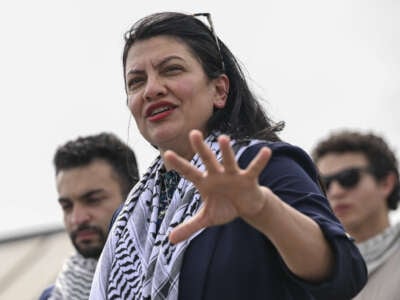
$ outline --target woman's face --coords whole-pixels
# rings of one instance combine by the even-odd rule
[[[216,79],[210,80],[206,76],[200,63],[184,43],[174,38],[166,36],[158,36],[136,42],[130,49],[127,56],[125,77],[129,108],[134,117],[139,130],[147,141],[158,148],[161,153],[170,149],[189,159],[194,155],[189,145],[188,135],[191,129],[198,129],[205,133],[206,124],[213,112],[214,107],[221,108],[225,106],[229,85],[227,77],[222,75]]]

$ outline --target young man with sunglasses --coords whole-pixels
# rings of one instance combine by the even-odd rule
[[[400,234],[400,223],[390,226],[389,211],[397,208],[400,194],[400,189],[398,165],[395,155],[383,138],[371,133],[364,133],[352,131],[337,131],[318,143],[312,153],[313,158],[320,172],[322,182],[333,210],[348,232],[355,240],[367,264],[369,277],[367,285],[355,299],[399,299],[400,291]]]

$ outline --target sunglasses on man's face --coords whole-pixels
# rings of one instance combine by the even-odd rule
[[[361,178],[362,173],[371,173],[371,171],[370,167],[352,167],[328,176],[321,176],[321,180],[326,190],[327,191],[328,191],[333,181],[337,181],[343,188],[349,189],[355,187],[359,182]]]

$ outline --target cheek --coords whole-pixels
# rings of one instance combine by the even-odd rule
[[[376,196],[376,190],[377,192],[376,186],[372,180],[363,179],[360,183],[357,190],[358,194],[358,197],[363,198],[375,198]]]
[[[191,110],[192,115],[193,113],[195,117],[205,116],[210,117],[213,112],[214,106],[212,95],[208,88],[204,84],[200,85],[197,85],[190,81],[189,80],[185,82],[181,82],[176,90],[179,90],[179,96],[180,100],[190,106]]]
[[[64,214],[64,224],[67,231],[67,232],[71,232],[72,225],[71,224],[71,219],[70,214]]]
[[[111,221],[113,214],[115,210],[103,209],[103,211],[99,212],[97,212],[97,214],[95,218],[96,225],[101,228],[102,228],[103,231],[107,231],[109,225]]]
[[[135,118],[135,119],[140,115],[141,105],[140,101],[139,101],[138,97],[133,96],[129,96],[131,97],[128,97],[128,107],[130,111]]]
[[[175,93],[182,101],[188,100],[192,100],[196,95],[201,95],[199,94],[203,93],[197,84],[190,79],[183,78],[180,80],[178,80],[170,83],[170,87]]]
[[[367,186],[364,186],[359,189],[354,193],[352,197],[354,200],[354,202],[361,210],[368,211],[372,208],[376,207],[377,201],[377,199],[376,194],[374,190]]]

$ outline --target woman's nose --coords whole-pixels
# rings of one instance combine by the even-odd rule
[[[155,76],[148,76],[144,93],[144,99],[148,101],[152,101],[157,99],[165,95],[167,90],[164,81],[158,76],[153,75]]]

